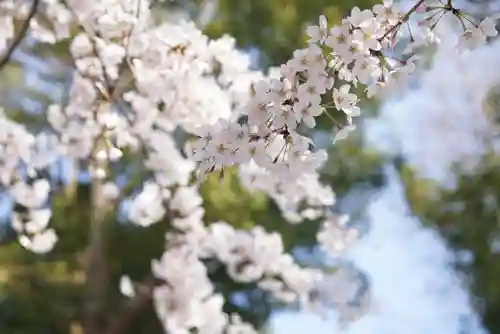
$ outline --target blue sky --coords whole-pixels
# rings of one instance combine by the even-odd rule
[[[273,334],[304,334],[308,333],[313,334],[335,334],[336,323],[333,317],[329,317],[324,319],[315,314],[303,312],[280,312],[271,319],[271,328]]]

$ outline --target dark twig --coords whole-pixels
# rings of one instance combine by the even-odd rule
[[[0,59],[0,70],[8,63],[14,52],[20,44],[26,35],[29,29],[30,23],[37,11],[40,1],[41,0],[33,0],[28,16],[21,26],[21,29],[14,39],[4,55]]]

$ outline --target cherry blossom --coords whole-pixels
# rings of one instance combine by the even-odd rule
[[[150,290],[157,314],[168,334],[186,334],[196,330],[199,334],[258,333],[237,315],[223,313],[224,299],[210,280],[205,260],[211,259],[222,263],[231,279],[243,283],[254,283],[283,302],[298,302],[304,306],[315,305],[323,276],[320,270],[302,267],[286,252],[280,235],[257,225],[249,230],[235,228],[226,222],[207,222],[198,185],[205,175],[217,172],[222,178],[227,167],[236,167],[240,182],[251,191],[262,191],[275,202],[288,223],[299,224],[311,218],[324,222],[317,236],[319,244],[333,257],[357,236],[345,223],[346,217],[335,216],[330,210],[336,199],[333,190],[320,182],[319,171],[327,159],[326,150],[317,149],[310,136],[317,118],[324,115],[332,121],[332,143],[344,138],[357,127],[353,119],[361,115],[359,87],[370,97],[382,95],[403,85],[420,64],[416,49],[442,41],[431,13],[419,13],[431,0],[419,0],[407,11],[400,10],[390,0],[363,11],[357,7],[336,26],[331,26],[324,16],[306,30],[309,39],[304,48],[295,51],[291,59],[266,75],[250,69],[250,57],[235,48],[235,40],[227,35],[211,41],[192,21],[156,22],[152,16],[152,2],[145,0],[41,0],[23,1],[5,0],[0,4],[0,70],[9,61],[13,51],[26,34],[38,43],[51,44],[68,40],[73,70],[67,103],[54,103],[46,109],[46,129],[39,133],[0,113],[0,184],[25,212],[13,212],[12,225],[23,247],[37,253],[48,253],[57,242],[57,232],[50,227],[52,190],[50,181],[39,175],[63,158],[82,163],[79,168],[89,173],[92,187],[103,191],[93,199],[94,209],[104,214],[117,203],[123,204],[129,222],[143,229],[168,218],[172,226],[165,236],[165,251],[160,259],[152,259],[151,272],[158,283]],[[476,47],[497,35],[491,18],[477,23],[463,11],[449,3],[435,8],[458,21],[463,29],[455,46]],[[117,164],[131,154],[138,162],[138,171],[149,177],[130,193],[123,191],[116,180]],[[412,40],[407,42],[400,33],[415,13],[425,15]],[[120,284],[122,293],[131,298],[138,297],[143,289],[125,275]],[[397,45],[405,45],[407,58],[399,60],[390,52]],[[26,26],[19,35],[15,35],[14,18],[25,20]]]

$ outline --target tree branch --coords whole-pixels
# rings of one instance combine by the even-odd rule
[[[28,16],[21,26],[21,29],[14,39],[4,55],[0,59],[0,70],[8,63],[14,52],[20,44],[26,35],[29,29],[30,23],[37,11],[40,1],[41,0],[33,0]]]
[[[156,280],[154,277],[150,277],[137,289],[137,293],[129,302],[125,307],[118,315],[110,324],[105,334],[122,334],[126,333],[130,326],[133,322],[149,305],[152,299],[153,295],[153,291],[156,284]]]

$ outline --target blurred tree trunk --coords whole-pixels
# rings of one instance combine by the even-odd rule
[[[103,180],[93,176],[91,183],[91,190],[90,194],[91,210],[90,232],[86,263],[86,283],[84,299],[84,326],[86,334],[102,334],[107,326],[106,305],[108,286],[109,288],[109,270],[107,258],[106,239],[106,226],[105,226],[108,204],[103,194]],[[93,160],[96,161],[96,154],[101,148],[98,142],[93,153]]]

